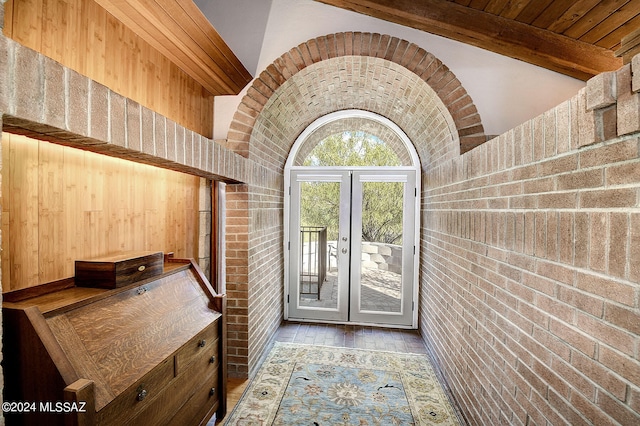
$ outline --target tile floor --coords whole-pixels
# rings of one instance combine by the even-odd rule
[[[313,344],[331,346],[368,349],[385,350],[407,353],[421,353],[426,354],[426,348],[422,339],[417,330],[390,329],[365,326],[330,324],[300,323],[285,322],[278,330],[273,341],[283,342]]]
[[[301,323],[286,322],[280,326],[274,337],[273,342],[281,342],[324,345],[328,346],[385,350],[406,353],[412,353],[427,354],[426,348],[418,330],[389,329],[364,326],[329,324]],[[228,382],[228,407],[227,418],[232,411],[250,380],[230,378]],[[225,417],[222,421],[217,424],[224,424]]]

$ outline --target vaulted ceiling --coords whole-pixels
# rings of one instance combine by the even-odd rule
[[[585,81],[597,74],[618,69],[635,54],[640,53],[640,0],[314,0],[316,1],[445,37],[530,63]],[[144,39],[184,69],[214,95],[236,94],[252,79],[251,75],[191,0],[95,0]],[[217,0],[216,7],[234,0]],[[195,0],[204,4],[209,0]]]
[[[635,53],[639,53],[637,45],[640,38],[640,0],[374,0],[315,0],[320,2],[428,32],[462,42],[584,80],[602,72],[616,70],[623,64],[623,57],[627,60]]]

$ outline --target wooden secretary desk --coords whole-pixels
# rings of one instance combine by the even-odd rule
[[[224,295],[217,294],[194,261],[150,253],[117,256],[83,264],[76,261],[76,277],[6,294],[3,303],[5,402],[23,402],[30,406],[14,406],[13,410],[22,413],[5,413],[6,424],[44,425],[62,424],[93,425],[195,425],[205,423],[215,414],[222,419],[226,410],[226,301]],[[104,274],[114,277],[105,280],[98,278]]]

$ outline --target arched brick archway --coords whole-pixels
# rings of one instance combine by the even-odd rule
[[[329,35],[312,39],[293,48],[278,58],[257,77],[249,88],[235,114],[231,124],[226,143],[229,148],[244,156],[249,156],[249,142],[257,119],[267,103],[283,84],[307,67],[335,58],[354,56],[376,58],[401,66],[415,75],[433,90],[452,118],[457,135],[461,154],[485,142],[486,138],[480,116],[471,98],[453,73],[435,56],[413,43],[392,36],[371,33],[347,32]],[[353,73],[359,70],[345,68],[344,73]]]
[[[227,188],[227,284],[229,325],[229,373],[242,376],[254,368],[269,338],[281,322],[284,304],[284,252],[283,245],[284,167],[296,138],[316,119],[337,111],[356,109],[372,112],[389,119],[403,131],[414,145],[423,171],[438,167],[486,140],[479,115],[471,99],[455,76],[433,55],[413,44],[393,37],[367,33],[342,33],[313,39],[290,50],[267,67],[249,87],[236,112],[227,137],[226,147],[249,159],[250,171],[244,185],[232,185]]]

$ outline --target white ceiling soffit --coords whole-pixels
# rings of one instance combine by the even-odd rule
[[[195,3],[249,72],[255,77],[257,68],[271,6],[273,0],[194,0]]]

